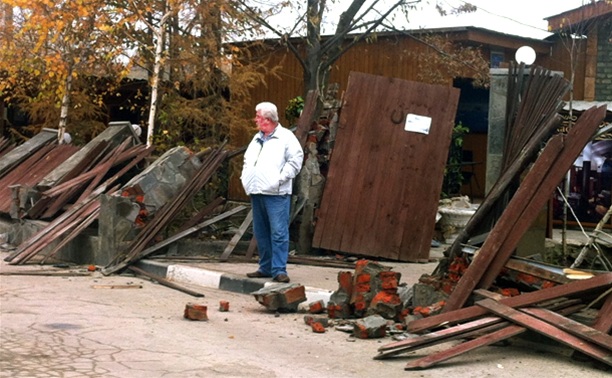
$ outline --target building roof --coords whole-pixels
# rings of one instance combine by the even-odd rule
[[[486,45],[496,45],[502,47],[513,48],[517,48],[523,45],[529,45],[535,49],[537,53],[547,53],[551,42],[545,40],[514,35],[480,27],[468,26],[460,26],[456,27],[430,28],[411,29],[407,30],[388,31],[376,32],[377,38],[406,37],[430,34],[453,34],[457,36],[456,40],[461,40]],[[267,38],[263,40],[266,43],[278,43],[281,38]],[[304,39],[304,37],[292,37],[288,39],[294,42],[298,42]],[[348,40],[360,35],[360,33],[355,33],[345,36]],[[322,41],[333,37],[333,35],[322,35]],[[242,41],[235,44],[247,44],[254,41]]]
[[[566,29],[572,25],[576,25],[591,20],[609,15],[612,15],[612,3],[607,0],[600,0],[595,2],[555,15],[545,18],[548,22],[548,29],[552,32],[557,32]]]

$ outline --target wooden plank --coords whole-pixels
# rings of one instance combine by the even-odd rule
[[[527,175],[505,210],[489,234],[479,252],[474,258],[450,295],[442,312],[447,312],[461,308],[478,284],[505,241],[507,236],[518,221],[525,205],[538,189],[543,178],[542,172],[555,163],[563,148],[563,136],[559,134],[551,138]],[[531,224],[530,220],[519,220]],[[546,193],[547,199],[551,193]]]
[[[501,299],[500,303],[513,307],[527,306],[561,297],[579,296],[585,293],[596,290],[600,290],[604,291],[612,287],[612,273],[605,273],[586,280],[574,281],[564,285],[560,285],[532,292],[522,294],[518,296]],[[451,324],[476,318],[487,314],[486,310],[477,306],[472,306],[439,314],[409,322],[406,329],[410,332],[419,332],[445,324]]]
[[[31,254],[35,254],[51,240],[71,228],[67,225],[86,210],[97,197],[101,193],[107,188],[101,186],[96,192],[92,193],[87,200],[74,205],[68,210],[48,224],[42,229],[20,244],[18,248],[4,259],[12,265],[19,264],[25,258]],[[53,236],[51,239],[49,235]]]
[[[604,348],[586,341],[560,329],[544,321],[538,319],[526,313],[514,309],[501,303],[490,299],[485,299],[475,304],[491,312],[508,320],[552,339],[590,356],[602,362],[612,366],[612,355]]]
[[[422,369],[430,367],[434,365],[470,351],[485,346],[504,340],[522,333],[526,331],[526,328],[515,325],[509,325],[509,326],[479,338],[464,342],[441,352],[435,353],[423,358],[418,359],[409,363],[405,366],[405,370]]]
[[[43,129],[42,131],[18,146],[3,155],[0,164],[0,178],[8,172],[15,166],[16,166],[33,154],[39,149],[50,143],[54,143],[57,139],[57,135],[54,131],[47,129]]]
[[[107,275],[123,269],[127,267],[138,259],[144,258],[154,252],[200,229],[232,215],[247,208],[244,206],[239,206],[235,208],[210,219],[190,228],[163,241],[145,249],[139,252],[138,256],[128,256],[125,260],[101,269],[103,274]]]
[[[546,309],[538,308],[524,308],[519,310],[559,328],[573,335],[599,345],[611,351],[612,351],[612,337],[595,329]]]
[[[562,180],[576,159],[598,129],[606,114],[606,105],[598,107],[593,107],[584,112],[568,133],[564,141],[564,147],[557,161],[550,166],[539,169],[534,174],[545,173],[545,177],[535,194],[529,197],[529,201],[517,221],[508,234],[501,250],[497,252],[497,256],[485,271],[478,285],[481,288],[487,288],[493,283],[516,248],[520,239],[540,213],[541,210],[547,202],[557,186]]]
[[[55,256],[59,251],[77,236],[97,219],[99,215],[100,207],[100,201],[95,201],[92,209],[84,213],[77,221],[74,228],[68,232],[68,235],[61,235],[61,240],[54,248],[47,253],[41,261],[40,264],[45,264],[48,259]]]
[[[205,206],[195,215],[189,218],[176,232],[177,234],[201,222],[203,218],[213,212],[213,210],[224,203],[225,199],[222,197],[218,197],[209,203]]]
[[[471,338],[476,338],[509,326],[511,323],[498,317],[486,317],[481,319],[441,330],[410,339],[389,344],[379,348],[380,353],[373,358],[376,359],[384,359],[414,350],[428,347],[460,338],[466,339]],[[567,315],[574,313],[584,308],[585,305],[571,306],[574,302],[570,300],[563,302],[571,307],[562,308],[559,312],[560,314]],[[554,304],[557,308],[561,308],[561,304]]]
[[[146,249],[148,244],[161,232],[176,215],[210,179],[213,174],[225,159],[228,153],[223,150],[224,144],[218,146],[215,152],[208,155],[202,163],[201,167],[195,172],[194,176],[185,183],[177,194],[158,211],[154,215],[154,216],[127,246],[118,252],[111,262],[101,271],[105,274],[110,274],[126,267],[139,259],[145,257],[140,253]]]
[[[223,252],[220,257],[221,262],[227,261],[229,257],[244,234],[249,226],[250,226],[253,220],[253,210],[250,210],[241,225],[228,244]]]
[[[42,193],[44,196],[53,197],[58,195],[67,189],[77,185],[79,185],[100,173],[101,171],[106,169],[106,167],[101,166],[97,166],[86,172],[70,180],[65,181],[58,185],[46,190]],[[122,163],[139,155],[145,150],[145,146],[139,145],[138,146],[134,146],[121,154],[116,161],[116,165]]]
[[[477,320],[423,335],[392,343],[383,346],[378,349],[379,354],[373,358],[378,359],[383,359],[413,350],[418,347],[425,347],[434,345],[438,342],[444,342],[448,341],[453,337],[464,337],[468,333],[475,330],[481,330],[487,328],[492,325],[503,323],[502,326],[510,324],[497,317],[487,317]]]
[[[465,243],[479,228],[507,192],[508,188],[520,175],[529,165],[540,150],[542,141],[560,124],[560,120],[558,116],[553,118],[539,130],[537,134],[532,139],[523,149],[519,155],[501,175],[495,183],[468,223],[465,228],[460,231],[457,237],[449,249],[449,258],[458,257],[461,253],[462,243]]]
[[[152,253],[182,238],[200,229],[217,222],[228,217],[246,209],[248,207],[240,205],[234,208],[216,216],[212,218],[179,233],[163,241],[145,249],[140,253],[140,258],[143,258]]]
[[[605,105],[598,108],[594,107],[586,111],[564,139],[562,135],[557,135],[551,138],[520,186],[486,240],[479,252],[470,265],[449,297],[443,311],[450,311],[462,307],[475,287],[486,289],[491,285],[509,259],[522,236],[531,225],[552,193],[582,149],[588,142],[605,116]]]
[[[378,132],[379,124],[369,123],[371,110],[363,101],[363,93],[375,93],[379,90],[375,80],[369,80],[359,74],[351,74],[341,113],[340,123],[337,130],[335,148],[342,144],[351,151],[349,156],[337,150],[332,155],[328,177],[324,187],[322,201],[324,201],[327,192],[337,192],[334,204],[336,208],[335,215],[327,230],[329,243],[324,247],[331,250],[357,253],[352,246],[352,239],[361,227],[357,226],[356,222],[361,222],[363,217],[358,214],[368,212],[370,207],[363,203],[363,196],[367,193],[371,195],[367,204],[374,203],[369,189],[364,190],[367,178],[366,172],[373,159],[370,155],[372,138],[372,132]],[[340,185],[330,181],[332,166],[334,170],[340,171],[342,180]],[[322,217],[325,213],[319,212],[318,219]],[[370,255],[370,252],[364,251],[364,255]]]
[[[78,163],[73,166],[60,178],[56,182],[57,184],[74,178],[96,164],[101,155],[106,152],[109,146],[107,141],[103,141],[92,148]],[[50,203],[46,203],[45,207],[41,209],[39,213],[33,213],[33,208],[28,211],[28,215],[33,218],[41,218],[46,219],[53,218],[69,201],[72,197],[76,196],[76,193],[82,190],[82,184],[68,188],[58,196],[52,199]],[[79,153],[74,153],[72,157],[76,156]],[[61,168],[61,165],[57,168]]]
[[[509,259],[505,265],[506,268],[519,272],[529,274],[537,277],[542,279],[561,284],[570,282],[572,281],[563,275],[555,273],[545,269],[531,264],[527,261],[520,260],[516,259]]]
[[[420,261],[428,259],[432,234],[448,148],[451,139],[453,120],[459,93],[454,88],[431,85],[352,72],[342,107],[335,146],[317,218],[313,239],[313,247],[404,261]],[[431,117],[429,135],[403,130],[408,113]]]
[[[103,285],[99,284],[97,285],[91,285],[91,288],[96,289],[140,289],[144,287],[141,285],[127,284],[121,285],[117,284],[113,284]]]
[[[593,326],[593,328],[605,333],[610,333],[612,329],[612,293],[608,292],[606,299],[603,305],[599,311],[598,316]]]
[[[501,294],[493,292],[483,289],[478,289],[473,292],[475,295],[479,295],[485,298],[489,298],[491,299],[498,300],[498,301],[506,297]]]
[[[304,106],[297,123],[297,127],[295,133],[296,137],[300,143],[303,148],[305,145],[310,131],[317,115],[320,102],[319,101],[319,94],[317,90],[309,90],[307,94],[304,102]]]
[[[511,323],[500,319],[499,322],[485,327],[472,330],[447,336],[447,337],[436,339],[432,339],[418,345],[409,346],[381,352],[373,358],[376,360],[380,360],[399,355],[404,353],[411,352],[455,340],[462,339],[466,340],[478,338],[505,328],[512,325]],[[425,335],[419,336],[424,338]]]
[[[256,237],[252,237],[249,244],[245,257],[249,259],[251,259],[256,251],[257,251],[257,242],[255,238]]]
[[[11,212],[12,197],[11,186],[18,184],[22,187],[33,187],[46,175],[54,169],[63,161],[73,154],[78,148],[68,145],[49,144],[39,149],[32,155],[15,167],[0,179],[0,212],[7,213]],[[21,218],[21,209],[16,208],[14,219]]]
[[[85,190],[81,193],[79,197],[75,202],[79,202],[87,197],[95,188],[99,184],[110,169],[116,165],[118,160],[132,142],[132,138],[130,137],[124,140],[121,144],[114,149],[110,151],[96,167],[101,167],[99,172],[95,175]]]
[[[202,297],[206,296],[202,293],[191,289],[173,282],[165,278],[146,271],[140,268],[134,266],[130,266],[127,268],[131,270],[135,273],[149,278],[155,281],[164,286],[175,289],[195,297]]]

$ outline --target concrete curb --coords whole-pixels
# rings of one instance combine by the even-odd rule
[[[278,284],[264,279],[255,279],[233,274],[210,270],[179,264],[167,264],[150,260],[144,259],[139,261],[134,265],[150,273],[167,279],[176,283],[194,285],[245,294],[250,294],[264,287]],[[308,304],[319,300],[323,300],[326,306],[333,291],[305,286],[305,289],[307,301],[301,304]]]

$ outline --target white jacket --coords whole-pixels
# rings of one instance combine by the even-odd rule
[[[259,131],[252,139],[244,155],[244,162],[241,177],[242,184],[247,194],[281,195],[292,194],[293,179],[300,172],[303,161],[303,151],[295,135],[289,130],[278,124],[269,139],[263,141],[263,134]]]

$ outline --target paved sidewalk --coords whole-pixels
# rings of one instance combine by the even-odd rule
[[[255,259],[251,262],[238,262],[230,257],[229,262],[176,262],[165,260],[146,259],[138,262],[137,266],[146,271],[157,275],[179,284],[192,285],[229,291],[237,293],[249,294],[265,286],[275,284],[271,279],[255,279],[246,277],[246,273],[257,270],[258,266]],[[306,287],[307,304],[320,299],[327,303],[329,297],[338,287],[337,276],[340,271],[353,270],[349,268],[326,267],[289,263],[287,269],[292,283],[299,283]],[[443,252],[446,245],[431,249],[429,263],[404,263],[389,261],[380,263],[402,274],[400,282],[410,285],[416,283],[421,275],[432,273],[437,266],[439,259],[443,257]]]
[[[187,262],[183,260],[166,260],[146,259],[138,262],[137,266],[148,272],[158,275],[178,284],[193,285],[202,287],[219,289],[236,293],[249,294],[267,285],[275,284],[271,279],[252,279],[246,277],[246,273],[257,270],[258,266],[255,258],[250,262],[244,262],[244,257],[236,254],[229,257],[229,262],[221,262],[214,260],[205,262],[196,260]],[[305,304],[321,299],[327,302],[331,293],[338,288],[337,276],[340,271],[353,270],[349,268],[324,267],[311,265],[289,263],[287,267],[291,282],[301,284],[306,287],[307,300]],[[431,274],[437,266],[439,260],[443,258],[443,252],[450,246],[444,243],[430,249],[430,263],[406,263],[391,261],[377,261],[382,264],[391,267],[393,271],[401,273],[400,283],[414,285],[423,274]],[[582,232],[571,229],[568,233],[568,240],[570,244],[579,245],[586,242],[587,238]],[[553,232],[553,239],[560,243],[561,237],[560,230],[556,229]],[[211,246],[210,250],[205,251],[207,255],[216,256],[221,253]]]

